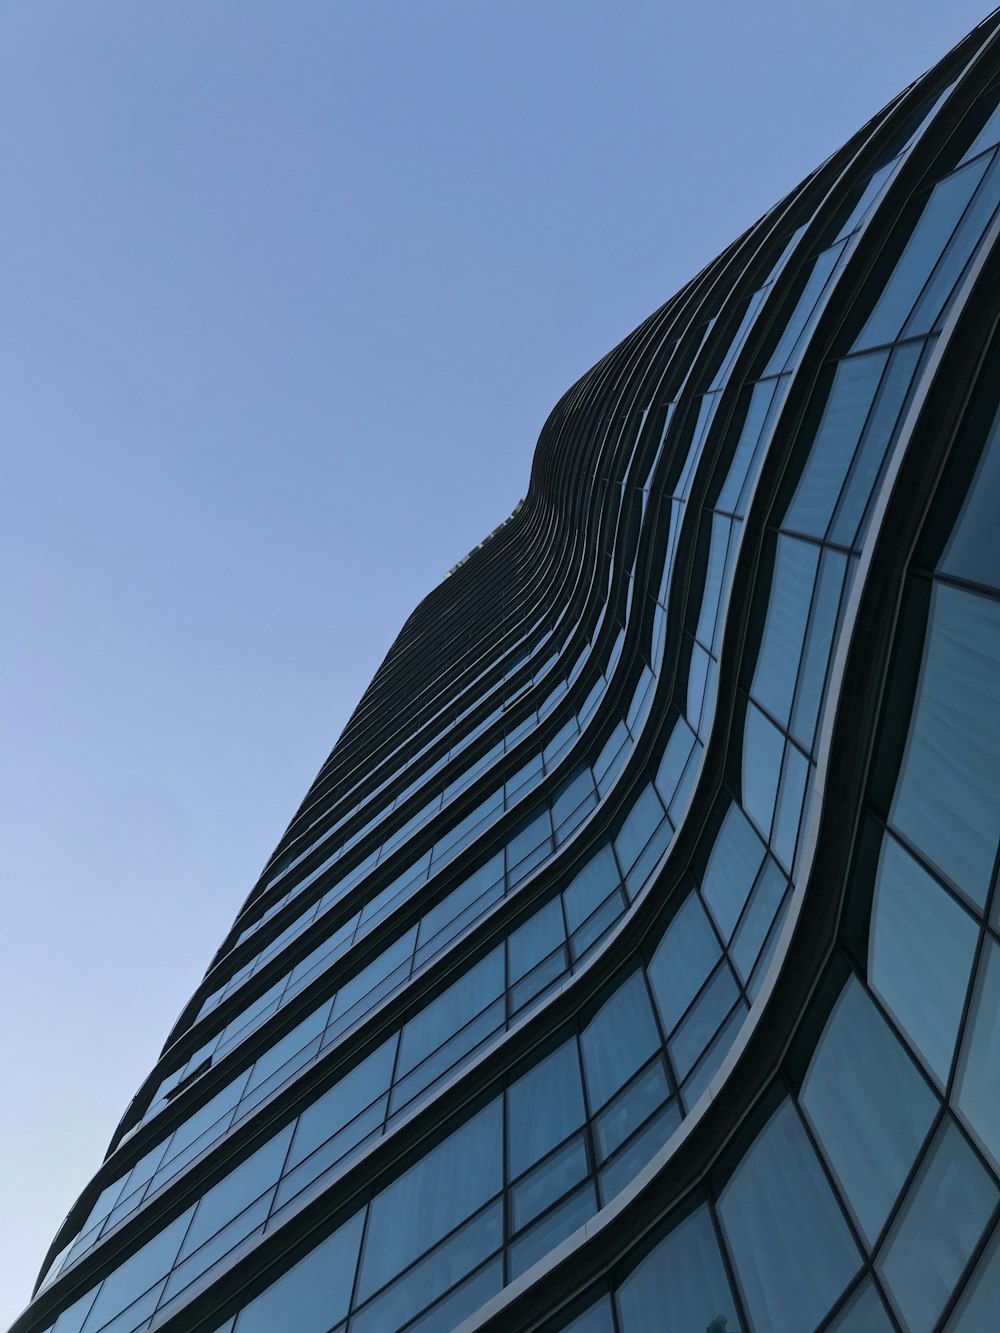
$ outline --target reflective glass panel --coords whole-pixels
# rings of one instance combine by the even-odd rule
[[[877,875],[869,945],[869,981],[942,1085],[947,1081],[978,934],[974,921],[913,859],[894,839],[886,834]]]
[[[860,1255],[792,1104],[784,1101],[745,1155],[720,1197],[719,1212],[754,1327],[773,1333],[800,1333],[817,1325],[860,1267]]]
[[[909,1191],[902,1210],[877,1261],[877,1267],[910,1333],[931,1333],[996,1204],[999,1191],[951,1120],[946,1119],[917,1179]]]

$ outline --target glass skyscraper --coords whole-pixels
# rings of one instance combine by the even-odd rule
[[[413,611],[119,1125],[107,1157],[59,1230],[17,1333],[364,1333],[539,1330],[581,1333],[987,1333],[1000,1327],[1000,151],[1000,16],[989,18],[565,393],[542,430],[525,501]]]

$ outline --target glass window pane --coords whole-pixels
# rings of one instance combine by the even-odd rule
[[[572,933],[608,896],[621,883],[614,855],[610,846],[605,844],[578,873],[562,893],[568,927]]]
[[[503,1237],[502,1203],[498,1200],[451,1236],[352,1317],[351,1333],[383,1333],[400,1328],[413,1314],[425,1308],[477,1267],[501,1245]]]
[[[887,352],[868,355],[839,362],[826,405],[795,493],[783,520],[782,527],[822,539],[825,534],[871,409],[888,357]]]
[[[495,1194],[501,1187],[500,1119],[501,1103],[498,1099],[482,1110],[373,1199],[364,1254],[359,1275],[357,1300],[366,1298]]]
[[[672,1030],[721,956],[721,948],[698,896],[691,893],[667,928],[647,968],[647,974],[665,1031]]]
[[[935,187],[867,322],[855,342],[854,347],[869,347],[895,341],[913,305],[948,241],[983,174],[988,160],[984,158],[951,174]]]
[[[559,898],[551,900],[524,923],[507,936],[510,976],[512,982],[527,974],[534,966],[564,942],[565,936],[562,910]]]
[[[751,703],[747,708],[742,757],[742,801],[744,808],[765,839],[769,838],[771,824],[780,776],[784,747],[783,736],[767,718]]]
[[[590,1021],[581,1036],[581,1045],[592,1110],[600,1107],[611,1097],[660,1045],[659,1038],[642,973],[636,972],[619,987]]]
[[[680,1123],[681,1115],[675,1099],[653,1116],[610,1160],[599,1175],[602,1201],[606,1203],[629,1184],[668,1140]]]
[[[998,1200],[998,1190],[950,1118],[946,1119],[877,1261],[877,1267],[910,1333],[931,1333]]]
[[[861,1286],[841,1313],[829,1327],[828,1333],[894,1333],[893,1327],[873,1283],[869,1277]]]
[[[597,1211],[593,1183],[588,1183],[526,1232],[508,1248],[508,1265],[511,1279],[518,1276],[584,1224]]]
[[[614,840],[614,846],[622,869],[627,872],[632,866],[665,815],[663,807],[651,783],[640,792]]]
[[[391,1075],[396,1042],[391,1039],[345,1075],[331,1088],[301,1113],[286,1166],[286,1170],[301,1161],[387,1090]]]
[[[609,1296],[605,1295],[581,1314],[562,1326],[559,1333],[615,1333]]]
[[[88,1333],[101,1328],[116,1315],[127,1308],[155,1284],[161,1282],[173,1264],[194,1210],[193,1207],[177,1218],[110,1274],[103,1282],[84,1326]],[[152,1307],[145,1314],[152,1314]]]
[[[288,1125],[204,1194],[197,1206],[194,1217],[178,1256],[179,1260],[190,1254],[246,1208],[255,1200],[276,1184],[282,1168],[294,1126]]]
[[[740,996],[729,964],[723,963],[679,1027],[676,1034],[669,1044],[669,1052],[677,1080],[683,1082]]]
[[[584,1178],[588,1171],[587,1155],[583,1135],[578,1135],[526,1175],[511,1188],[511,1225],[514,1232],[521,1229]]]
[[[978,934],[975,923],[889,835],[885,836],[877,875],[869,945],[869,981],[941,1084],[947,1081]]]
[[[787,724],[789,716],[819,557],[819,547],[782,535],[778,539],[773,577],[761,645],[750,693],[781,723]]]
[[[725,940],[729,939],[746,902],[764,857],[765,848],[743,811],[734,802],[726,812],[705,870],[702,885],[702,894]]]
[[[695,734],[683,718],[677,718],[663,752],[654,780],[658,791],[665,803],[669,804],[674,797],[695,743]]]
[[[243,1309],[237,1320],[237,1333],[272,1333],[287,1322],[290,1310],[294,1310],[295,1333],[325,1333],[336,1321],[347,1313],[360,1242],[364,1213],[363,1209]]]
[[[649,1333],[655,1329],[674,1330],[678,1333],[702,1333],[707,1330],[737,1333],[743,1329],[727,1279],[708,1209],[703,1206],[672,1229],[619,1286],[616,1297],[622,1333]]]
[[[469,1315],[479,1308],[503,1286],[503,1259],[501,1255],[487,1263],[474,1275],[451,1292],[429,1311],[407,1327],[407,1333],[450,1333]]]
[[[1000,946],[987,935],[960,1060],[955,1097],[957,1105],[979,1143],[1000,1170]]]
[[[905,329],[906,336],[928,331],[936,326],[956,285],[966,266],[979,244],[996,208],[997,196],[994,164],[987,166],[987,174],[962,218],[947,249],[939,261],[924,290]]]
[[[1000,651],[1000,603],[953,587],[934,585],[928,631],[907,745],[890,816],[892,823],[979,906],[983,908],[991,879],[1000,828]]]
[[[821,253],[816,259],[806,284],[763,373],[763,377],[778,373],[788,364],[804,330],[820,299],[844,247],[844,242],[840,242]]]
[[[415,1066],[504,992],[503,950],[502,945],[462,975],[457,981],[422,1010],[404,1026],[400,1040],[396,1077],[400,1077]]]
[[[768,932],[774,920],[787,887],[787,880],[775,862],[768,858],[755,884],[748,907],[732,942],[730,956],[737,972],[744,983],[748,980]]]
[[[509,1169],[511,1176],[517,1176],[584,1122],[584,1109],[576,1040],[569,1040],[512,1085],[508,1091]]]
[[[830,533],[830,540],[848,546],[854,546],[859,540],[859,531],[884,461],[923,349],[923,344],[913,344],[895,349],[840,499]]]
[[[769,1333],[799,1333],[816,1327],[860,1267],[860,1255],[792,1104],[786,1100],[755,1140],[720,1196],[719,1212],[754,1326]]]
[[[825,550],[821,559],[819,578],[807,635],[792,718],[792,734],[808,751],[812,750],[817,719],[830,659],[833,635],[837,619],[847,560],[841,553]]]
[[[817,1047],[799,1097],[819,1141],[869,1244],[875,1241],[905,1181],[937,1110],[938,1102],[856,978],[851,977],[838,1000]]]
[[[652,1064],[634,1079],[594,1122],[594,1135],[600,1159],[608,1157],[652,1112],[669,1098],[669,1087],[661,1061],[658,1057]]]
[[[994,424],[963,508],[938,569],[947,574],[992,587],[1000,587],[1000,530],[995,522],[1000,486],[1000,416]]]
[[[947,1326],[947,1333],[980,1333],[995,1326],[1000,1305],[1000,1228],[998,1228],[984,1254],[967,1284],[965,1292]]]

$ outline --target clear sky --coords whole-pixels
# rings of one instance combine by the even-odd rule
[[[578,376],[987,13],[988,0],[194,0],[2,0],[0,7],[0,428],[0,594],[3,600],[0,1014],[0,1328],[21,1308],[55,1228],[100,1161],[112,1130],[353,706],[410,609],[524,494],[535,437],[555,400]]]

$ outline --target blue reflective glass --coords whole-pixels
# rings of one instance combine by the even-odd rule
[[[857,1271],[862,1260],[793,1106],[786,1100],[754,1141],[722,1193],[718,1208],[753,1325],[770,1333],[799,1333],[816,1327]]]
[[[1000,1301],[1000,1228],[998,1226],[986,1251],[968,1282],[964,1293],[946,1327],[947,1333],[978,1333],[996,1326]]]
[[[143,1317],[152,1314],[164,1278],[173,1263],[193,1213],[192,1208],[171,1223],[111,1273],[103,1282],[83,1327],[86,1333],[93,1333],[130,1306],[155,1285],[157,1290],[151,1304]]]
[[[822,538],[825,534],[873,404],[889,355],[882,352],[840,361],[838,365],[827,402],[795,493],[782,522],[784,528]]]
[[[779,373],[793,358],[793,353],[800,344],[801,336],[808,325],[846,243],[842,241],[821,253],[816,259],[805,285],[763,373],[763,377]]]
[[[765,838],[769,836],[781,770],[784,745],[783,736],[775,727],[753,704],[747,706],[742,755],[742,800],[745,810]]]
[[[715,627],[732,522],[723,515],[713,514],[708,559],[699,618],[695,631],[695,638],[708,649],[712,648],[715,636]]]
[[[557,827],[588,798],[594,796],[594,783],[589,766],[580,766],[556,791],[552,800],[552,818]]]
[[[805,643],[792,719],[792,735],[808,750],[812,749],[817,718],[830,660],[834,629],[837,619],[847,560],[844,555],[827,550],[823,552],[813,606]]]
[[[846,1306],[829,1327],[829,1333],[894,1333],[894,1329],[871,1279],[869,1277],[851,1298]]]
[[[551,900],[522,925],[508,935],[508,956],[511,981],[516,980],[525,975],[539,962],[565,941],[565,933],[562,909],[559,898]]]
[[[905,1181],[937,1111],[938,1102],[856,978],[850,979],[836,1004],[817,1047],[799,1097],[819,1141],[869,1244],[875,1241]]]
[[[906,749],[890,813],[891,822],[980,907],[984,906],[991,879],[1000,831],[1000,674],[995,667],[1000,655],[1000,602],[944,585],[934,585],[928,631]]]
[[[964,1003],[978,934],[975,923],[891,837],[885,836],[877,875],[869,947],[869,981],[940,1083],[946,1083]]]
[[[819,548],[783,535],[778,539],[773,577],[761,645],[750,693],[782,724],[787,724],[791,707],[819,557]]]
[[[281,1171],[292,1135],[293,1125],[288,1125],[204,1194],[197,1206],[194,1216],[178,1255],[179,1260],[190,1254],[262,1194],[274,1186]]]
[[[470,1314],[481,1306],[503,1286],[503,1259],[501,1255],[487,1263],[465,1282],[461,1284],[415,1321],[407,1326],[407,1333],[450,1333]]]
[[[617,989],[585,1027],[581,1037],[581,1046],[592,1110],[602,1106],[660,1045],[659,1037],[642,974],[636,972]]]
[[[583,1135],[578,1135],[552,1154],[514,1185],[510,1191],[510,1212],[512,1229],[517,1232],[581,1181],[588,1173],[587,1155]]]
[[[665,802],[669,805],[674,796],[695,742],[694,732],[682,718],[677,718],[662,756],[654,780],[658,791]]]
[[[699,1333],[711,1329],[713,1333],[736,1333],[744,1327],[738,1316],[707,1207],[703,1206],[673,1228],[618,1287],[616,1300],[622,1333],[648,1333],[655,1329],[674,1330],[678,1333]]]
[[[1000,531],[996,522],[997,497],[1000,493],[1000,417],[995,421],[960,516],[953,530],[939,568],[945,574],[995,588],[1000,587]]]
[[[615,1333],[609,1297],[604,1295],[598,1301],[568,1323],[561,1325],[559,1333]]]
[[[870,347],[895,341],[926,281],[929,277],[985,171],[987,160],[982,158],[945,177],[934,189],[868,320],[855,341],[854,348]]]
[[[508,1091],[508,1145],[509,1171],[512,1177],[520,1174],[581,1125],[585,1117],[576,1040],[569,1040],[512,1085]]]
[[[771,379],[754,385],[746,417],[715,507],[724,512],[733,513],[742,511],[739,503],[741,491],[749,473],[756,452],[760,443],[765,424],[779,381]]]
[[[668,1033],[673,1029],[721,955],[721,947],[697,895],[690,894],[668,927],[647,967],[647,974],[664,1028]]]
[[[412,1315],[428,1306],[475,1268],[501,1245],[503,1237],[502,1203],[498,1201],[479,1214],[406,1272],[351,1319],[352,1333],[379,1333],[400,1328]],[[369,1240],[366,1238],[365,1253],[367,1257]]]
[[[295,1310],[295,1333],[323,1333],[347,1314],[364,1216],[361,1210],[266,1290],[244,1307],[236,1321],[237,1333],[275,1333],[291,1309]]]
[[[717,971],[679,1027],[669,1046],[671,1060],[677,1079],[682,1082],[701,1055],[737,1000],[739,992],[729,965],[724,963]]]
[[[358,1277],[357,1300],[366,1298],[489,1199],[501,1188],[500,1131],[501,1102],[497,1100],[488,1105],[385,1189],[372,1201],[363,1258]]]
[[[966,265],[978,246],[996,208],[998,199],[995,163],[990,163],[983,181],[964,214],[949,245],[938,263],[924,289],[905,328],[906,337],[927,331],[938,325],[947,303]]]
[[[1000,945],[987,935],[980,961],[972,1006],[967,1023],[956,1084],[955,1101],[967,1124],[996,1167],[1000,1170]]]
[[[725,815],[705,870],[702,885],[702,894],[725,940],[729,939],[745,904],[764,857],[765,847],[738,805],[731,803]]]
[[[463,974],[454,984],[424,1008],[404,1026],[400,1040],[396,1077],[400,1076],[415,1066],[504,992],[504,969],[502,945]]]
[[[588,1183],[568,1199],[554,1209],[508,1247],[508,1265],[511,1278],[517,1277],[585,1223],[597,1209],[593,1183]]]
[[[786,745],[784,762],[771,839],[771,846],[775,856],[788,871],[792,869],[803,809],[803,801],[809,774],[809,762],[794,745]]]
[[[776,863],[768,857],[757,879],[746,911],[733,940],[730,952],[734,967],[744,983],[748,979],[787,887],[787,881]]]
[[[945,1119],[918,1177],[908,1192],[901,1211],[878,1258],[876,1267],[899,1310],[910,1333],[931,1333],[1000,1197],[996,1186],[951,1120]]]
[[[651,783],[639,793],[614,840],[614,847],[623,870],[627,872],[631,868],[654,831],[665,816],[663,807]]]
[[[830,530],[830,540],[846,546],[856,546],[862,534],[862,522],[868,509],[874,487],[881,470],[923,349],[923,344],[912,344],[894,349],[863,436],[839,501]]]
[[[655,1109],[667,1101],[670,1094],[666,1076],[660,1060],[656,1059],[625,1088],[594,1121],[594,1137],[601,1160],[611,1155],[632,1132],[642,1124]]]
[[[387,1090],[391,1076],[396,1040],[392,1038],[346,1074],[331,1088],[302,1112],[298,1120],[286,1169],[301,1161],[350,1121],[381,1094]]]
[[[563,900],[569,931],[575,930],[608,896],[621,883],[614,855],[610,846],[605,843],[587,862],[563,891]]]
[[[681,1117],[677,1101],[674,1100],[658,1112],[621,1147],[599,1173],[599,1179],[602,1201],[606,1203],[632,1182],[637,1175],[663,1146],[680,1123]]]
[[[747,1011],[747,1003],[741,998],[710,1044],[681,1089],[681,1100],[686,1110],[690,1111],[719,1070],[743,1025]]]

